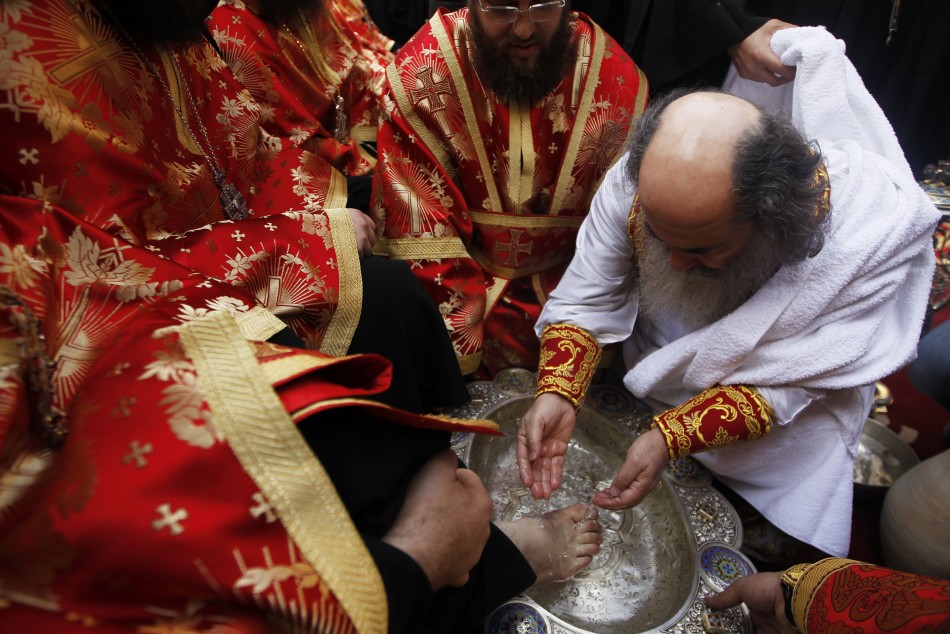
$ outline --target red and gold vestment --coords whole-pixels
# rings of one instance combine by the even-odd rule
[[[31,197],[65,209],[116,236],[143,245],[208,276],[245,287],[265,306],[285,319],[310,346],[332,354],[344,354],[360,311],[361,291],[359,264],[346,202],[346,179],[325,160],[266,130],[267,111],[239,83],[209,42],[163,48],[127,39],[86,0],[41,0],[0,10],[0,74],[4,81],[0,117],[8,150],[0,158],[0,192]],[[231,221],[225,214],[213,173],[215,164],[248,203],[250,219]]]
[[[360,142],[375,142],[385,68],[392,55],[382,58],[372,53],[333,3],[314,17],[301,14],[280,24],[273,24],[260,18],[257,2],[221,2],[212,13],[209,26],[224,56],[236,77],[266,111],[265,127],[315,153],[347,176],[368,174],[375,165],[375,157],[360,150]]]
[[[631,127],[646,105],[646,79],[617,43],[581,13],[571,16],[572,42],[578,57],[556,88],[534,104],[504,101],[482,84],[474,69],[467,9],[448,14],[440,10],[401,50],[388,70],[389,99],[378,136],[379,159],[374,187],[374,212],[383,232],[377,252],[407,261],[439,305],[464,372],[471,373],[483,362],[491,374],[507,366],[536,367],[539,343],[532,329],[543,303],[573,255],[576,234],[602,176],[621,153]]]
[[[328,408],[346,407],[354,415],[400,425],[492,432],[491,423],[415,416],[366,400],[389,384],[389,363],[371,355],[337,358],[263,342],[285,326],[242,289],[209,279],[39,201],[0,196],[0,446],[0,618],[6,631],[208,632],[386,632],[386,594],[373,560],[323,468],[294,424]],[[69,434],[58,448],[47,449],[34,434],[38,409],[36,390],[52,395],[52,405],[64,414]],[[49,381],[37,382],[29,346],[41,346],[54,364]],[[45,341],[29,331],[38,324]]]

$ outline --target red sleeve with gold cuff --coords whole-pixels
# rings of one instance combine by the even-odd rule
[[[576,408],[580,407],[602,353],[602,349],[590,333],[576,326],[568,324],[551,324],[546,327],[542,336],[538,375],[537,394],[554,392],[568,399]]]
[[[888,632],[892,634],[916,632],[947,632],[950,625],[950,581],[890,569],[849,559],[827,558],[813,564],[799,564],[782,574],[782,583],[792,587],[791,603],[794,621],[800,631],[810,634],[841,632],[857,633],[866,632]]]
[[[666,411],[654,417],[654,425],[662,431],[672,460],[708,449],[723,446],[742,440],[755,440],[768,433],[775,415],[771,406],[756,389],[744,386],[718,386],[708,389],[679,406]]]

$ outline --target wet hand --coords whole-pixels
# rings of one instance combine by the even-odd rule
[[[552,492],[560,486],[564,459],[576,422],[576,415],[573,404],[562,396],[552,393],[540,394],[532,406],[521,419],[518,432],[517,459],[522,482],[530,491],[534,498],[550,498]]]
[[[609,487],[597,493],[591,501],[597,506],[610,510],[626,509],[637,505],[657,486],[663,469],[669,461],[669,454],[662,433],[659,429],[654,428],[638,437],[627,451],[626,459]]]

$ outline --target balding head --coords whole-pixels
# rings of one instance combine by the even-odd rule
[[[627,173],[638,187],[641,206],[650,229],[671,246],[687,253],[715,253],[716,257],[704,257],[701,265],[718,269],[737,254],[754,234],[764,234],[786,264],[799,261],[821,249],[822,219],[814,216],[822,193],[813,179],[821,158],[787,121],[769,114],[748,101],[717,90],[672,93],[655,101],[639,120],[630,148]]]
[[[742,138],[760,125],[761,112],[748,102],[726,93],[695,92],[675,100],[663,111],[657,130],[644,155],[638,176],[640,201],[655,222],[679,231],[706,231],[709,227],[733,223],[735,203],[733,172],[736,146]]]

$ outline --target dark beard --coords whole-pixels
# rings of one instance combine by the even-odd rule
[[[260,17],[272,25],[291,24],[302,18],[314,18],[324,11],[325,0],[260,0]]]
[[[757,234],[747,246],[721,269],[698,267],[679,272],[669,269],[669,253],[665,246],[645,231],[642,246],[638,254],[638,272],[640,291],[640,313],[656,325],[666,318],[672,317],[693,331],[717,321],[741,306],[773,276],[780,266],[774,243],[762,234]]]
[[[524,69],[509,58],[498,43],[488,37],[478,19],[471,14],[469,21],[473,37],[474,48],[473,59],[475,68],[482,82],[501,98],[508,100],[524,100],[533,103],[553,90],[565,77],[568,67],[575,63],[577,56],[576,47],[572,45],[573,32],[571,12],[565,9],[557,30],[541,51],[533,68]]]
[[[207,32],[205,21],[217,3],[213,0],[165,0],[161,1],[105,0],[93,0],[94,4],[101,9],[104,17],[113,22],[118,22],[119,29],[134,38],[143,38],[155,43],[165,44],[194,43],[202,40]]]

